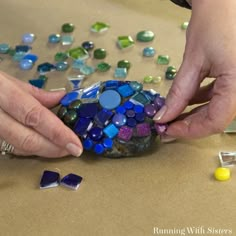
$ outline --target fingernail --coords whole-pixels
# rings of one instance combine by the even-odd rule
[[[53,92],[62,91],[66,91],[66,89],[64,87],[62,88],[50,89],[49,91]]]
[[[166,143],[175,142],[173,141],[177,140],[177,138],[164,134],[165,135],[161,135],[160,138],[162,143]]]
[[[166,112],[167,111],[167,107],[165,104],[156,114],[153,119],[156,121],[159,121],[163,116]]]
[[[82,150],[81,147],[78,146],[72,143],[70,143],[66,145],[66,148],[70,154],[76,157],[78,157],[82,154]]]

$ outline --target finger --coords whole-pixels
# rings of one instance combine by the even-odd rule
[[[0,75],[0,79],[2,79],[4,77],[12,81],[24,91],[30,94],[35,98],[44,106],[51,108],[57,105],[62,97],[64,96],[66,92],[64,91],[60,91],[48,92],[31,85],[13,77],[3,72],[1,72]]]
[[[35,155],[45,157],[61,157],[69,155],[68,151],[57,146],[44,137],[33,130],[27,127],[25,127],[0,109],[0,120],[5,121],[0,123],[0,134],[1,140],[5,140],[8,143],[14,146],[13,154],[20,155],[28,156]]]
[[[71,154],[75,156],[79,156],[82,152],[82,146],[80,141],[78,137],[67,127],[63,123],[58,117],[50,111],[41,105],[37,100],[18,88],[12,81],[6,79],[4,80],[0,80],[0,87],[2,91],[0,94],[0,107],[11,116],[13,117],[21,123],[36,130],[39,133],[46,137],[52,142],[57,145],[63,148],[68,150]]]

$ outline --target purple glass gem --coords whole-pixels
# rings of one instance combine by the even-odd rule
[[[124,141],[128,142],[132,137],[133,133],[133,129],[129,127],[125,126],[122,126],[119,131],[118,136],[118,138]]]
[[[61,185],[66,186],[64,187],[70,188],[74,190],[77,190],[79,188],[80,184],[81,183],[83,178],[82,177],[71,173],[72,174],[69,174],[62,178],[61,183]]]
[[[120,113],[118,113],[114,115],[112,121],[112,123],[118,127],[120,127],[126,124],[127,118],[126,120],[126,116]]]
[[[98,107],[96,103],[84,103],[86,104],[81,104],[80,109],[79,107],[78,115],[81,117],[89,118],[93,118],[97,113],[98,109]]]
[[[157,111],[155,106],[151,104],[147,104],[147,106],[146,104],[144,108],[145,114],[149,117],[153,117],[156,113]]]
[[[164,134],[167,129],[168,125],[166,124],[161,124],[155,123],[154,126],[156,131],[159,135]]]
[[[102,139],[103,135],[103,130],[101,128],[97,127],[93,127],[89,132],[89,137],[94,141],[98,141]]]
[[[165,98],[158,96],[157,96],[154,101],[154,104],[157,110],[158,111],[165,103]]]
[[[134,118],[135,117],[135,113],[134,110],[127,110],[126,113],[125,113],[128,118]]]
[[[142,124],[138,124],[136,127],[137,132],[137,136],[141,137],[145,137],[151,135],[151,129],[149,124],[147,123],[140,123]]]

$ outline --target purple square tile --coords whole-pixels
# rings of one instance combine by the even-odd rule
[[[148,136],[151,135],[151,129],[149,124],[147,123],[143,123],[139,124],[136,126],[137,136],[142,137]]]
[[[118,136],[118,138],[124,141],[129,141],[132,137],[133,133],[133,129],[129,127],[125,126],[122,126],[119,131]]]

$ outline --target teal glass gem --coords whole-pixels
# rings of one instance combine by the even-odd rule
[[[168,55],[159,55],[157,59],[157,64],[162,65],[168,65],[170,61],[170,59]]]
[[[63,46],[67,46],[73,44],[74,40],[73,36],[71,35],[63,35],[61,39],[61,41]]]
[[[115,78],[123,78],[123,79],[127,77],[127,69],[125,68],[117,68],[119,67],[115,68],[114,75]]]
[[[60,62],[64,61],[68,59],[68,55],[64,52],[59,52],[55,54],[54,59],[56,62]]]
[[[92,32],[100,33],[108,30],[110,26],[108,24],[101,22],[97,22],[93,24],[90,29],[91,29]]]
[[[150,103],[149,99],[146,97],[144,93],[140,92],[139,92],[135,94],[130,98],[130,101],[136,105],[140,105],[143,106]]]
[[[188,28],[189,22],[183,22],[181,25],[181,29],[184,30],[186,30]]]
[[[65,71],[69,68],[69,64],[67,62],[63,61],[64,62],[57,62],[55,66],[57,71]]]
[[[177,73],[177,69],[173,66],[169,66],[166,71],[165,76],[165,78],[169,80],[173,80],[175,77]]]
[[[75,27],[74,24],[70,23],[66,23],[62,25],[62,32],[66,33],[70,33],[74,31]]]
[[[130,70],[131,64],[128,60],[120,60],[119,62],[118,60],[117,67],[120,68],[126,68],[128,72],[129,68]]]
[[[141,31],[137,33],[136,37],[137,41],[144,42],[149,42],[153,40],[155,36],[155,35],[152,31],[148,30],[143,30],[145,31]]]
[[[59,43],[61,40],[61,35],[59,34],[52,34],[48,36],[48,42],[54,44]]]
[[[95,52],[93,54],[95,59],[104,59],[106,57],[107,53],[105,49],[103,48],[99,48],[93,51]]]
[[[133,90],[137,92],[142,90],[143,88],[143,84],[140,83],[136,81],[131,81],[129,85],[131,86]]]
[[[118,38],[118,42],[117,42],[119,47],[121,48],[119,49],[123,49],[132,47],[134,45],[134,41],[131,36],[119,36]]]
[[[97,70],[101,72],[107,72],[111,67],[111,65],[105,62],[100,62],[102,63],[98,63],[96,67]]]
[[[10,48],[11,47],[7,44],[5,43],[1,43],[3,44],[0,44],[0,54],[7,54]]]
[[[14,59],[12,60],[19,62],[25,57],[26,53],[24,52],[15,52],[15,53],[12,58]]]
[[[75,60],[74,59],[72,66],[73,69],[80,70],[84,65],[85,67],[85,60],[79,59]]]
[[[29,83],[34,86],[41,89],[42,88],[44,88],[48,79],[49,78],[44,75],[41,75],[36,79],[29,80]]]
[[[94,73],[95,72],[95,68],[91,66],[85,65],[80,68],[80,72],[85,75],[90,75]]]
[[[147,47],[143,49],[143,56],[146,57],[153,57],[155,55],[156,51],[153,47]]]
[[[70,57],[75,60],[81,59],[79,60],[84,60],[88,58],[89,58],[89,53],[82,47],[75,47],[77,48],[73,48],[67,51],[69,57]]]

